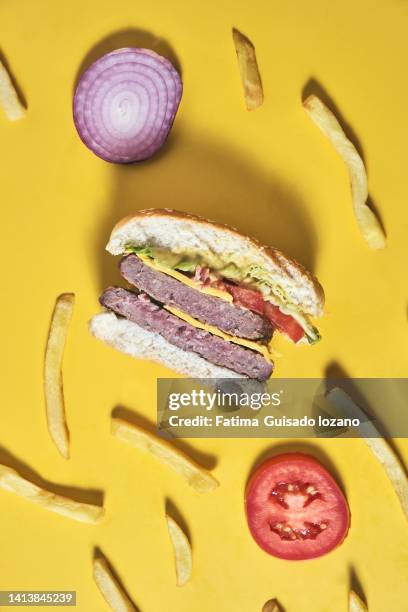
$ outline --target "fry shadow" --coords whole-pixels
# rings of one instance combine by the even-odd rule
[[[247,482],[248,482],[254,471],[262,464],[269,459],[282,454],[301,453],[308,455],[310,455],[322,464],[332,475],[344,493],[346,493],[346,488],[344,482],[339,473],[335,465],[325,451],[313,443],[300,441],[302,442],[286,442],[275,444],[267,448],[258,455],[251,467]]]
[[[274,605],[273,610],[276,610],[276,612],[286,612],[286,608],[282,606],[282,605],[277,598],[273,598],[265,602],[265,603],[262,609],[262,612],[267,612],[267,608],[265,608],[270,602],[271,606]]]
[[[191,545],[193,544],[190,530],[186,521],[183,515],[178,508],[170,498],[165,498],[165,513],[171,517],[180,527],[187,537]]]
[[[17,93],[19,99],[23,106],[27,109],[27,103],[25,95],[21,87],[17,81],[6,57],[0,47],[0,61],[4,66]]]
[[[393,439],[389,434],[385,426],[374,413],[370,403],[349,375],[343,366],[336,361],[333,361],[326,366],[325,377],[326,393],[335,387],[339,387],[344,390],[355,403],[358,406],[375,422],[375,427],[383,438],[387,440],[387,443],[397,457],[406,475],[408,476],[408,469],[401,454],[395,444]]]
[[[217,464],[217,460],[215,456],[210,454],[199,451],[183,440],[177,438],[172,440],[170,444],[177,448],[201,466],[208,470],[211,470],[215,468]],[[112,418],[121,418],[136,426],[145,430],[157,437],[157,425],[142,415],[131,410],[123,406],[116,406],[112,412]]]
[[[87,489],[66,485],[59,485],[47,480],[43,478],[27,464],[16,457],[4,447],[0,447],[0,463],[15,470],[24,478],[30,481],[36,485],[55,494],[67,497],[81,503],[91,504],[99,506],[103,506],[104,496],[104,491],[97,489]]]
[[[309,95],[315,95],[334,113],[347,137],[354,145],[362,159],[367,170],[367,164],[363,146],[360,139],[350,124],[345,118],[336,103],[326,90],[316,78],[311,77],[303,88],[302,93],[302,101],[306,99]],[[379,221],[383,231],[386,235],[383,219],[378,207],[371,194],[369,194],[366,203],[370,209],[374,212]]]
[[[327,91],[316,78],[311,77],[302,89],[302,101],[311,95],[315,95],[333,112],[339,122],[347,137],[355,146],[365,165],[366,163],[364,151],[361,141],[352,127],[342,113],[334,100]]]
[[[367,600],[363,589],[360,581],[354,567],[350,564],[349,571],[349,590],[353,590],[367,606]]]
[[[104,561],[107,565],[109,569],[109,571],[112,575],[115,581],[126,596],[133,604],[134,608],[133,608],[135,612],[140,612],[140,610],[134,603],[123,583],[123,582],[112,565],[109,560],[99,547],[95,547],[93,551],[93,560],[100,560]]]
[[[367,399],[362,393],[344,367],[337,361],[333,360],[325,367],[325,381],[326,393],[335,387],[341,387],[355,402],[359,406],[370,416],[374,417],[370,404]]]

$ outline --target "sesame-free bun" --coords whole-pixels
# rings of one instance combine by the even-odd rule
[[[113,312],[103,312],[94,316],[89,323],[90,332],[96,337],[119,351],[135,358],[153,361],[173,370],[192,378],[215,378],[219,379],[240,378],[245,378],[244,376],[226,368],[215,365],[193,352],[183,350],[171,344],[159,334],[144,329],[135,323],[121,317],[116,316]]]
[[[232,227],[216,223],[197,216],[170,209],[149,209],[139,211],[118,222],[112,232],[106,249],[113,255],[125,254],[127,245],[160,247],[177,254],[197,254],[211,267],[211,261],[223,262],[227,265],[233,263],[240,269],[253,265],[260,266],[270,279],[271,284],[280,286],[293,304],[306,314],[318,316],[322,313],[324,305],[324,292],[317,279],[301,265],[275,248],[261,245],[256,239],[245,236]]]

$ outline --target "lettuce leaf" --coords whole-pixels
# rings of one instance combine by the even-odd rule
[[[197,262],[181,261],[181,262],[177,264],[172,268],[183,272],[194,272],[197,266]]]
[[[306,329],[305,331],[307,340],[310,345],[312,345],[318,343],[322,338],[322,337],[319,331],[318,331],[316,327],[313,327],[314,335],[315,333],[314,337],[311,337],[308,333]]]
[[[175,269],[184,272],[194,272],[197,266],[197,262],[184,260],[177,262],[178,257],[170,253],[166,256],[164,256],[162,251],[157,252],[153,247],[145,246],[136,246],[129,243],[124,246],[127,253],[133,253],[139,255],[144,255],[171,269]]]
[[[272,285],[269,281],[269,276],[267,272],[261,267],[257,265],[252,265],[248,270],[247,274],[249,278],[255,280],[264,295],[275,295],[281,299],[284,304],[288,303],[290,301],[284,290],[280,286],[276,285]]]
[[[153,249],[147,246],[135,246],[130,244],[126,244],[125,249],[127,253],[133,253],[138,254],[145,255],[151,258],[154,258]]]
[[[242,279],[242,273],[240,269],[234,264],[229,264],[229,265],[223,268],[219,271],[222,276],[229,279],[238,281]]]
[[[319,332],[299,310],[290,304],[290,300],[286,293],[279,285],[275,285],[270,282],[268,273],[259,265],[252,265],[246,270],[241,270],[234,264],[230,264],[218,270],[219,274],[237,282],[248,282],[260,290],[265,299],[270,299],[280,307],[283,313],[293,316],[304,329],[306,339],[309,344],[315,344],[321,340],[321,336]],[[126,253],[132,253],[144,255],[168,267],[168,268],[190,273],[194,272],[199,264],[198,262],[186,259],[177,262],[177,256],[171,253],[166,254],[163,250],[147,246],[136,246],[129,243],[125,245]]]

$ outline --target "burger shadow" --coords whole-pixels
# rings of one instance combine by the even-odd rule
[[[146,161],[124,166],[112,165],[112,183],[110,200],[95,234],[94,247],[96,271],[99,277],[101,290],[112,284],[121,282],[117,268],[118,260],[106,253],[105,248],[114,225],[122,218],[144,208],[171,208],[199,215],[232,226],[247,235],[256,237],[261,243],[274,246],[291,256],[310,270],[314,270],[318,240],[313,222],[302,199],[294,187],[269,171],[261,171],[249,156],[241,155],[221,141],[212,140],[188,127],[181,118],[176,123],[167,142],[158,155]]]
[[[247,484],[255,470],[267,460],[282,454],[301,453],[312,456],[324,466],[334,478],[344,493],[346,493],[346,488],[343,480],[334,463],[324,450],[311,442],[304,442],[303,440],[298,442],[284,442],[275,444],[267,448],[260,453],[252,464],[247,480]]]
[[[198,464],[208,470],[211,470],[215,468],[217,464],[217,458],[213,455],[196,449],[184,440],[177,438],[171,440],[170,444],[184,453]],[[157,437],[157,424],[152,422],[142,415],[121,405],[117,405],[112,412],[112,418],[119,418],[124,420],[137,427],[145,430]],[[159,442],[162,440],[158,437]]]
[[[16,457],[9,451],[3,447],[0,447],[0,463],[15,470],[23,477],[39,487],[55,494],[70,498],[77,502],[102,506],[104,499],[104,491],[97,489],[87,489],[66,485],[60,485],[47,480],[42,477],[26,463]]]
[[[261,171],[251,159],[250,155],[239,154],[220,139],[210,139],[206,133],[200,133],[193,129],[183,119],[183,102],[182,98],[179,113],[169,137],[160,151],[152,159],[128,165],[111,164],[111,193],[101,221],[95,228],[95,237],[91,248],[96,252],[96,265],[101,289],[120,280],[115,259],[104,251],[108,238],[115,223],[122,218],[143,208],[173,208],[207,217],[236,227],[245,234],[256,236],[263,244],[272,245],[292,256],[313,272],[317,245],[317,238],[314,226],[303,201],[292,184],[277,176],[271,171]],[[181,64],[171,45],[148,30],[129,28],[113,32],[96,43],[85,56],[77,72],[74,82],[74,90],[81,75],[92,63],[105,54],[116,49],[126,47],[141,47],[151,49],[170,60],[181,75]],[[244,112],[241,120],[247,120]]]
[[[311,77],[304,86],[302,92],[302,101],[311,95],[315,95],[334,113],[347,137],[354,145],[362,159],[367,170],[367,163],[363,147],[361,141],[350,124],[345,118],[335,102],[326,90],[316,78]],[[378,207],[371,194],[369,194],[366,202],[369,207],[375,214],[380,223],[380,224],[385,235],[386,234],[383,220]]]
[[[171,45],[163,38],[157,36],[153,33],[142,29],[128,28],[115,31],[102,39],[94,45],[86,55],[81,63],[76,75],[73,88],[74,93],[81,76],[90,65],[104,55],[118,49],[129,47],[144,48],[152,50],[169,60],[181,75],[181,65],[179,60]]]

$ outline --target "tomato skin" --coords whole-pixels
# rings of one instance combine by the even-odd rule
[[[274,456],[258,467],[248,481],[245,494],[245,504],[248,526],[252,536],[258,545],[270,555],[287,560],[305,560],[319,557],[328,553],[339,546],[347,535],[350,523],[350,513],[345,497],[330,473],[314,457],[301,453],[292,453]],[[290,482],[302,480],[315,486],[321,493],[316,501],[312,501],[307,507],[285,509],[273,501],[270,491],[284,481]],[[317,517],[325,523],[325,530],[308,538],[291,541],[282,539],[270,525],[277,520],[289,523],[296,520],[307,521]]]
[[[264,309],[265,303],[261,292],[257,290],[228,283],[225,283],[226,287],[229,292],[233,297],[235,303],[243,306],[261,315],[265,314],[264,313]]]
[[[265,315],[271,322],[274,326],[284,333],[295,343],[296,343],[304,337],[305,333],[301,326],[292,316],[282,313],[278,307],[270,302],[265,302]]]
[[[227,291],[233,296],[233,300],[235,304],[242,306],[269,319],[273,326],[286,335],[295,343],[299,342],[306,334],[300,324],[290,315],[284,313],[275,305],[270,302],[265,301],[261,292],[257,290],[246,287],[239,286],[229,282],[220,280],[212,285]]]

